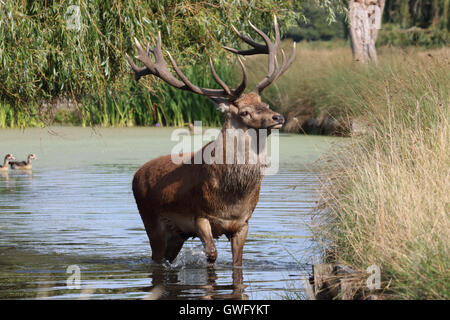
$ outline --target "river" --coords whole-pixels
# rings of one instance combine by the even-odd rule
[[[310,231],[311,213],[317,201],[318,178],[310,166],[343,138],[279,134],[280,168],[277,174],[265,177],[262,186],[260,200],[250,220],[249,234],[244,249],[243,267],[240,271],[244,285],[239,291],[234,288],[230,244],[224,236],[217,240],[218,258],[215,269],[207,269],[202,245],[198,238],[187,241],[174,264],[157,265],[151,262],[151,252],[147,237],[133,198],[131,183],[134,172],[148,160],[169,153],[176,142],[170,140],[172,128],[111,128],[50,127],[21,130],[17,129],[0,130],[0,159],[7,153],[13,153],[18,160],[24,160],[29,152],[37,155],[32,172],[15,172],[0,173],[0,299],[78,299],[136,299],[156,297],[164,299],[276,299],[304,297],[303,282],[315,257]]]

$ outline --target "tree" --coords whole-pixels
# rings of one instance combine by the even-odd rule
[[[350,31],[349,29],[352,51],[354,60],[364,63],[372,61],[376,63],[377,59],[375,44],[378,35],[378,31],[381,25],[381,19],[385,4],[385,0],[348,0],[349,11]]]

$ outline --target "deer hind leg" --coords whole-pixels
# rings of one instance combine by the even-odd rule
[[[162,263],[166,249],[167,244],[166,237],[166,232],[164,224],[158,219],[152,219],[151,221],[147,219],[142,219],[149,239],[152,252],[152,260],[157,263]]]
[[[197,230],[197,234],[201,240],[204,246],[208,264],[213,265],[217,258],[217,251],[213,239],[211,228],[209,221],[205,218],[197,218],[196,223]]]
[[[164,257],[167,260],[172,263],[175,259],[179,253],[186,239],[178,234],[174,233],[172,233],[168,238],[165,252]]]
[[[247,235],[248,231],[248,224],[246,223],[241,229],[232,236],[231,241],[232,250],[233,262],[233,266],[241,266],[242,264],[243,249]]]

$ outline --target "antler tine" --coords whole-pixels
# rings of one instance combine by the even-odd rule
[[[202,90],[200,90],[200,88],[192,84],[187,78],[181,71],[178,67],[175,61],[171,55],[170,52],[166,51],[169,57],[169,59],[176,73],[182,81],[190,90],[190,91],[194,92],[198,94],[203,94]]]
[[[233,53],[241,55],[250,55],[262,53],[268,53],[268,47],[265,45],[260,44],[255,41],[249,37],[247,37],[243,36],[232,24],[232,29],[239,37],[242,40],[248,44],[253,47],[253,49],[245,50],[238,50],[230,47],[224,46],[222,47],[225,49]]]
[[[239,86],[234,92],[234,95],[238,97],[244,92],[247,84],[248,74],[247,76],[247,71],[245,67],[245,66],[240,58],[241,57],[237,57],[243,73],[243,78],[240,85]]]
[[[209,61],[211,72],[215,80],[224,90],[227,94],[232,95],[231,91],[227,85],[223,82],[217,74],[214,67],[213,62],[211,57],[210,56]]]
[[[133,70],[135,74],[135,80],[137,81],[142,77],[146,75],[151,74],[150,70],[145,67],[138,67],[129,56],[130,55],[126,54],[126,57],[130,66]]]
[[[153,73],[155,71],[154,66],[154,65],[150,59],[149,55],[147,53],[142,47],[140,43],[137,39],[138,38],[134,38],[135,42],[135,45],[138,51],[138,55],[135,57],[139,60],[149,69],[149,71]]]
[[[135,57],[143,63],[145,67],[140,67],[136,66],[131,58],[127,54],[126,56],[129,63],[131,67],[135,73],[135,79],[138,80],[143,76],[148,74],[152,74],[160,78],[169,84],[180,89],[184,89],[184,83],[175,78],[170,72],[167,68],[167,66],[162,56],[161,49],[161,37],[158,33],[157,43],[155,48],[152,48],[148,45],[145,51],[139,41],[135,37],[135,45],[138,51],[138,55]],[[155,63],[151,61],[148,51],[154,55],[155,59]]]
[[[244,50],[239,50],[228,47],[223,47],[227,50],[233,53],[241,55],[268,54],[268,72],[265,78],[259,82],[253,91],[259,93],[263,90],[284,73],[291,64],[294,59],[295,53],[295,46],[292,54],[289,59],[286,59],[286,55],[282,49],[282,63],[279,69],[277,58],[277,54],[281,41],[278,23],[276,16],[274,14],[274,27],[275,39],[273,43],[267,35],[250,22],[249,23],[253,30],[259,34],[264,41],[265,44],[258,43],[249,37],[243,36],[233,25],[232,27],[233,31],[246,43],[253,47],[252,49]]]
[[[288,60],[286,60],[286,57],[284,52],[282,49],[283,60],[282,65],[275,78],[275,80],[277,79],[285,72],[295,59],[295,56],[296,44],[294,41],[293,45],[292,52]]]
[[[277,78],[278,69],[278,65],[276,56],[280,42],[280,35],[279,28],[276,16],[274,14],[274,23],[275,41],[276,42],[272,43],[269,37],[264,33],[260,30],[255,27],[250,23],[253,29],[258,32],[267,44],[269,57],[268,58],[268,73],[266,77],[261,81],[257,85],[253,91],[260,93],[268,86]]]
[[[169,52],[167,51],[169,59],[175,72],[181,80],[177,79],[168,68],[167,64],[163,56],[161,34],[159,31],[156,41],[156,46],[153,48],[148,45],[145,51],[139,42],[135,37],[135,43],[138,53],[139,54],[135,57],[144,64],[144,67],[138,67],[126,53],[126,57],[135,74],[136,81],[138,80],[143,76],[150,74],[155,75],[170,85],[180,89],[190,91],[207,97],[214,101],[235,101],[244,91],[246,86],[247,78],[246,70],[241,61],[240,62],[244,75],[243,80],[240,85],[236,90],[232,90],[220,79],[215,70],[211,58],[210,63],[211,71],[215,80],[223,89],[214,89],[202,88],[192,84],[186,76],[182,72]],[[152,53],[155,59],[155,62],[151,61],[149,54]]]
[[[156,43],[155,52],[154,51],[155,58],[157,61],[157,62],[161,61],[165,63],[165,61],[163,57],[162,50],[162,46],[161,33],[162,32],[158,31],[158,35]]]

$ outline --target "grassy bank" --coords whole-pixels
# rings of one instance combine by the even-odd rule
[[[390,49],[380,49],[380,66],[362,67],[350,63],[350,50],[341,48],[329,50],[299,48],[299,54],[292,71],[279,81],[278,86],[267,93],[269,99],[284,106],[286,113],[306,105],[313,105],[317,113],[324,112],[336,117],[351,117],[364,122],[366,131],[363,135],[351,137],[344,147],[329,156],[321,167],[323,174],[320,215],[313,231],[322,248],[332,249],[336,260],[364,273],[368,266],[375,264],[381,267],[382,285],[390,297],[405,299],[450,299],[450,223],[449,216],[450,194],[450,132],[449,128],[450,104],[450,53],[448,49],[429,51]]]

